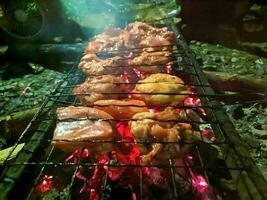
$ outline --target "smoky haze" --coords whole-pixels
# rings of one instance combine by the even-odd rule
[[[119,0],[78,0],[80,1],[74,0],[61,0],[62,5],[64,9],[65,14],[69,20],[73,20],[73,21],[81,26],[81,30],[85,38],[89,38],[101,32],[106,28],[112,26],[124,26],[128,24],[132,20],[132,16],[131,7],[133,6],[133,2],[129,1]]]

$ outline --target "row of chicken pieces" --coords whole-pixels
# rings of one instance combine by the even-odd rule
[[[121,141],[121,136],[118,132],[116,122],[123,121],[128,121],[129,127],[134,138],[137,143],[141,153],[141,163],[146,164],[153,163],[159,160],[164,160],[180,156],[185,153],[190,145],[181,143],[190,143],[197,140],[198,136],[192,129],[191,125],[187,123],[181,123],[181,121],[186,121],[187,117],[185,111],[178,111],[173,107],[167,106],[176,106],[182,102],[191,92],[190,90],[179,77],[162,73],[157,73],[157,66],[169,62],[170,57],[164,54],[171,51],[169,47],[174,41],[174,34],[165,28],[155,28],[144,23],[136,22],[129,25],[124,29],[113,29],[97,36],[89,43],[85,51],[86,53],[79,66],[83,72],[91,76],[87,78],[83,84],[73,90],[83,106],[73,106],[58,108],[57,113],[58,122],[55,130],[53,139],[56,146],[67,152],[71,152],[76,149],[87,148],[97,157],[100,155],[105,154],[114,150],[120,151],[119,146],[114,141]],[[122,67],[127,63],[119,63],[118,60],[126,60],[125,58],[119,57],[113,57],[101,60],[97,57],[97,53],[101,51],[119,51],[132,49],[142,47],[142,52],[134,53],[136,57],[130,60],[139,65],[149,65],[153,67],[144,67],[151,75],[134,83],[127,82],[122,76],[106,75],[102,75],[104,71],[109,74],[115,73],[113,70],[121,72],[118,66]],[[151,59],[144,59],[139,63],[135,60],[140,58],[146,54]],[[156,112],[151,112],[151,107],[158,107],[160,111]],[[159,57],[153,58],[155,52],[162,57],[158,63]],[[161,49],[160,53],[154,49]],[[138,70],[142,71],[142,66]]]
[[[129,24],[125,29],[114,29],[110,28],[103,33],[96,36],[86,47],[85,54],[82,58],[79,67],[85,74],[92,75],[115,74],[113,73],[121,74],[126,70],[130,70],[134,67],[143,72],[156,73],[163,71],[167,63],[171,60],[172,52],[172,45],[174,42],[175,36],[173,32],[167,30],[167,28],[156,28],[144,23],[137,22]],[[105,55],[105,59],[101,59],[98,55]],[[110,57],[106,55],[113,55]]]

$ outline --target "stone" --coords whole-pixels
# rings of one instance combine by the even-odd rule
[[[220,60],[225,64],[229,63],[228,62],[225,58],[224,56],[220,56]]]
[[[238,58],[234,57],[232,59],[231,57],[231,62],[235,63],[236,62],[238,61]]]
[[[234,52],[233,51],[231,55],[234,57],[238,56],[238,53]]]
[[[261,66],[257,67],[257,64],[256,67],[256,74],[260,76],[265,74],[265,71],[263,67]]]
[[[207,49],[203,49],[202,53],[205,54],[209,54],[211,52]]]

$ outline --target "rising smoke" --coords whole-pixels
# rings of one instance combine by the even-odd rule
[[[124,26],[128,24],[132,20],[132,16],[131,9],[134,3],[130,1],[120,0],[78,0],[80,1],[74,0],[61,0],[61,2],[68,18],[69,19],[74,21],[80,25],[85,36],[90,37],[101,32],[106,28],[112,26]]]

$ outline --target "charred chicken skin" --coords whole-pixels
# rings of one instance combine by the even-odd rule
[[[123,78],[114,76],[112,75],[104,75],[102,76],[97,76],[92,78],[88,78],[82,85],[73,89],[73,93],[77,95],[79,98],[81,103],[85,106],[89,106],[93,105],[95,101],[109,99],[118,99],[123,97],[127,97],[127,93],[126,84]]]
[[[170,75],[168,74],[159,73],[157,74],[153,74],[146,78],[142,80],[140,80],[133,91],[133,93],[132,98],[142,100],[148,105],[160,106],[163,105],[173,105],[173,106],[177,105],[181,102],[191,93],[188,87],[184,85],[184,83],[179,77]]]
[[[187,145],[183,146],[178,142],[194,142],[197,138],[194,133],[190,124],[177,122],[178,121],[184,118],[180,113],[176,111],[172,108],[168,107],[164,111],[156,113],[145,112],[134,115],[131,122],[129,122],[131,129],[132,134],[137,142],[149,142],[149,144],[138,144],[141,154],[141,164],[150,164],[156,161],[165,161],[171,158],[174,158],[182,155],[184,151],[189,147]]]
[[[107,113],[101,110],[95,108],[70,106],[68,107],[57,108],[57,118],[59,121],[56,126],[53,138],[55,146],[66,152],[71,152],[77,149],[88,148],[90,149],[90,152],[95,152],[96,154],[103,153],[103,154],[112,150],[113,146],[110,144],[102,143],[94,144],[89,142],[93,140],[98,140],[113,141],[118,139],[119,137],[114,124],[111,120],[114,118]],[[69,139],[71,141],[65,141]]]

